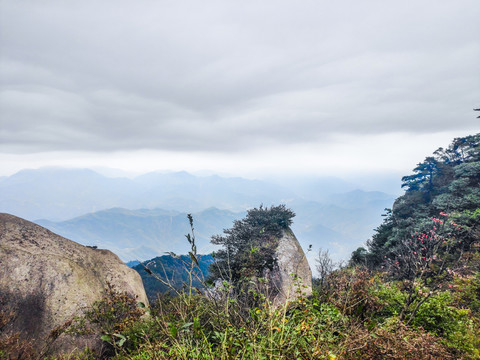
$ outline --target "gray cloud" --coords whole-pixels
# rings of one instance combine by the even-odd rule
[[[174,2],[146,1],[84,1],[80,2],[44,1],[0,2],[1,87],[0,92],[0,152],[27,153],[68,150],[105,151],[144,149],[187,151],[239,152],[243,149],[325,141],[341,134],[432,133],[464,129],[468,132],[478,128],[478,122],[471,110],[480,100],[478,65],[480,61],[479,26],[480,4],[476,0],[411,2],[359,1],[252,2],[205,1]]]

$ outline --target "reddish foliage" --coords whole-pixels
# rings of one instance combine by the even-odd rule
[[[336,285],[330,289],[329,300],[334,305],[345,315],[354,317],[360,320],[364,320],[366,315],[381,309],[382,305],[378,298],[369,291],[374,281],[373,275],[368,269],[355,268],[350,269],[343,269],[332,274],[331,282]]]
[[[441,359],[446,360],[461,359],[457,353],[452,349],[442,345],[438,338],[419,329],[412,329],[400,322],[396,322],[385,328],[383,327],[373,332],[369,332],[364,326],[353,330],[348,339],[348,347],[342,355],[342,359],[362,359],[367,360],[372,359],[399,359],[397,360],[410,359],[414,360],[421,359]]]

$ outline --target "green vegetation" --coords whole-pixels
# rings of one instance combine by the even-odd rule
[[[270,208],[261,206],[248,211],[246,217],[241,220],[235,220],[233,228],[224,230],[224,236],[217,235],[212,237],[212,244],[221,245],[223,248],[214,254],[215,262],[210,268],[210,280],[226,280],[235,285],[244,280],[254,277],[262,277],[266,269],[273,270],[275,263],[274,252],[279,238],[284,230],[286,230],[292,223],[292,219],[295,215],[291,210],[286,208],[284,204]]]
[[[189,217],[192,234],[187,236],[192,250],[187,257],[179,258],[186,269],[185,288],[175,287],[174,296],[168,293],[158,296],[148,309],[132,306],[134,300],[112,290],[79,321],[87,329],[92,324],[100,331],[105,347],[105,356],[116,360],[183,359],[480,359],[480,134],[457,139],[446,149],[440,149],[414,169],[414,174],[403,178],[406,193],[396,200],[392,210],[388,210],[385,219],[365,248],[359,248],[353,253],[348,266],[335,269],[326,251],[319,252],[318,266],[321,276],[311,298],[301,297],[275,308],[262,291],[262,272],[275,264],[271,251],[280,232],[291,224],[294,213],[283,206],[253,209],[222,236],[213,237],[213,243],[224,246],[215,256],[216,262],[211,267],[211,279],[222,279],[224,284],[213,291],[193,286],[193,278],[200,279],[203,275],[196,249],[192,218]],[[1,359],[7,351],[0,348]],[[140,312],[147,312],[148,316],[140,317]],[[248,292],[249,297],[241,296],[242,292]],[[247,282],[249,287],[237,287]],[[74,331],[71,325],[66,331]]]
[[[455,253],[470,251],[480,234],[480,228],[478,223],[480,199],[480,133],[462,138],[456,138],[447,149],[439,148],[432,157],[428,157],[414,169],[414,174],[402,178],[403,186],[406,190],[405,194],[396,200],[391,210],[387,209],[386,217],[383,223],[376,229],[376,233],[368,243],[368,252],[359,248],[354,254],[354,263],[366,264],[369,268],[379,269],[384,263],[385,256],[389,259],[395,260],[400,253],[404,252],[406,243],[409,239],[432,229],[432,219],[438,219],[436,228],[443,232],[447,224],[462,224],[464,227],[457,227],[457,240],[460,235],[463,241],[458,240],[447,249],[439,249],[444,252]],[[447,231],[444,235],[449,236]]]
[[[316,293],[310,298],[300,298],[277,308],[271,306],[267,299],[258,293],[260,305],[244,311],[244,305],[226,289],[213,299],[199,294],[192,295],[182,292],[176,298],[169,295],[161,296],[148,310],[149,316],[132,322],[139,310],[131,308],[133,317],[120,312],[119,321],[112,322],[112,311],[104,311],[113,303],[120,303],[119,309],[129,308],[121,294],[111,294],[94,306],[94,310],[88,314],[102,330],[102,337],[105,346],[104,355],[116,360],[135,359],[370,359],[478,359],[479,335],[478,321],[469,311],[454,307],[455,295],[451,290],[446,290],[429,300],[416,317],[413,325],[406,325],[398,316],[401,308],[398,304],[405,296],[400,284],[389,281],[386,275],[357,267],[351,267],[332,272],[328,279],[335,284],[327,291]],[[102,319],[96,316],[104,312],[104,324],[97,321]]]

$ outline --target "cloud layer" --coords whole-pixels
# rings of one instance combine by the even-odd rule
[[[21,1],[0,1],[0,112],[0,152],[8,154],[30,154],[55,151],[100,152],[154,150],[177,152],[235,153],[286,146],[296,147],[331,143],[344,136],[379,136],[390,134],[468,133],[480,128],[472,108],[480,105],[479,62],[480,4],[477,0],[402,2],[376,1],[204,1],[77,1]]]

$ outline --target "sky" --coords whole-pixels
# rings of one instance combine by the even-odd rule
[[[480,106],[480,2],[476,0],[443,0],[389,1],[385,0],[291,1],[284,0],[242,1],[87,0],[77,1],[0,0],[0,175],[10,175],[21,169],[48,166],[88,167],[110,167],[138,173],[156,170],[212,171],[252,177],[276,174],[313,174],[322,175],[385,172],[407,173],[440,146],[446,147],[454,138],[480,132],[480,120],[472,109]]]

